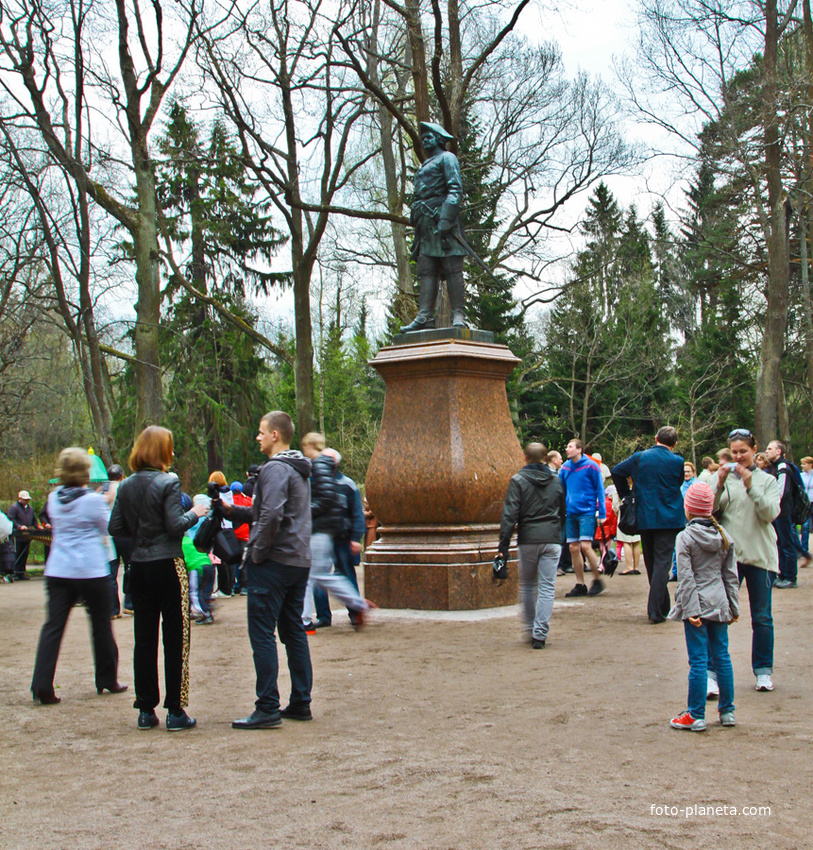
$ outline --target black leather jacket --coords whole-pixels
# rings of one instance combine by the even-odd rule
[[[332,458],[326,455],[321,455],[312,462],[311,485],[311,501],[312,533],[326,533],[332,536],[341,535],[346,511],[346,497],[340,489],[335,476],[336,468],[335,463]]]
[[[193,511],[183,512],[180,483],[177,477],[155,470],[141,470],[119,484],[107,531],[113,537],[133,538],[132,561],[142,562],[182,557],[181,541],[184,533],[196,523],[198,518]]]

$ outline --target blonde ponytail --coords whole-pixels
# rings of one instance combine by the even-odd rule
[[[725,552],[730,545],[727,537],[723,529],[719,524],[716,518],[713,515],[709,517],[718,533],[720,534],[723,540],[723,548]]]

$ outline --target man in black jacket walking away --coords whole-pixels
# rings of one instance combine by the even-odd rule
[[[559,478],[547,465],[547,447],[535,441],[526,445],[525,452],[526,465],[511,479],[505,500],[500,529],[499,554],[507,559],[513,530],[517,528],[519,564],[519,599],[524,632],[535,650],[545,647],[553,607],[556,575],[562,547],[562,531],[565,521],[565,498],[563,486]]]
[[[346,508],[345,498],[336,478],[336,463],[334,457],[324,453],[326,440],[323,435],[312,431],[301,438],[302,453],[311,460],[313,469],[311,477],[311,508],[312,526],[311,549],[311,568],[303,616],[308,633],[315,633],[313,594],[313,589],[318,586],[331,593],[346,605],[355,629],[360,630],[366,623],[365,615],[369,608],[368,600],[363,599],[347,577],[339,572],[331,572],[334,560],[334,538],[342,533]]]

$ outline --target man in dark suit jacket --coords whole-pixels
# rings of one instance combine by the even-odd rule
[[[637,508],[637,526],[641,537],[642,551],[650,585],[650,591],[647,605],[650,622],[659,623],[664,621],[670,609],[671,601],[668,589],[668,581],[676,535],[685,527],[685,517],[680,487],[684,480],[683,457],[673,452],[677,441],[677,430],[670,426],[664,426],[657,433],[654,447],[642,452],[637,452],[611,469],[613,481],[622,500],[631,491],[627,478],[632,478]]]
[[[15,562],[14,571],[16,580],[25,580],[29,578],[26,569],[30,545],[30,539],[22,535],[24,530],[36,528],[37,524],[37,518],[30,503],[31,497],[27,490],[21,490],[18,495],[18,500],[8,510],[8,518],[12,520],[14,527],[15,551]]]

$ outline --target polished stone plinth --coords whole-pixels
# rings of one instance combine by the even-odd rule
[[[393,346],[415,344],[441,340],[453,339],[476,342],[494,343],[494,333],[477,329],[449,327],[445,328],[422,330],[396,334],[393,338]]]
[[[386,383],[385,405],[379,437],[367,472],[365,496],[381,525],[381,538],[365,554],[365,594],[381,607],[457,610],[506,605],[516,600],[516,563],[509,562],[510,580],[498,586],[491,581],[491,568],[498,540],[498,525],[509,479],[523,464],[523,454],[513,427],[505,389],[505,380],[519,361],[506,346],[454,336],[386,347],[371,361]]]

